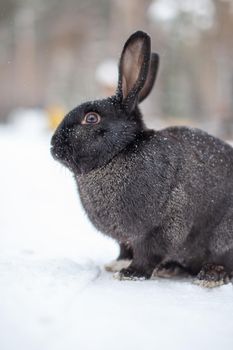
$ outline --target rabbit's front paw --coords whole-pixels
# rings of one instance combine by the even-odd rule
[[[132,266],[127,267],[129,268],[125,268],[115,274],[114,273],[114,278],[121,280],[142,280],[149,279],[150,277],[150,275],[146,272],[138,269]]]
[[[132,260],[122,259],[120,260],[115,260],[105,265],[104,266],[106,271],[111,272],[120,272],[123,268],[127,268],[130,265],[131,261]]]
[[[158,265],[154,270],[151,277],[152,279],[155,278],[159,277],[164,278],[170,278],[179,276],[180,277],[188,277],[189,275],[187,271],[178,264],[174,262],[175,263],[171,262],[164,265]]]
[[[229,275],[228,275],[223,266],[219,265],[211,264],[206,264],[201,269],[193,283],[202,286],[202,287],[211,288],[223,285],[229,283],[230,281]]]

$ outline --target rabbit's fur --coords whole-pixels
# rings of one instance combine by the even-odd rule
[[[195,275],[198,283],[210,287],[228,282],[233,272],[233,148],[224,142],[200,130],[184,127],[172,127],[159,131],[149,130],[145,127],[138,105],[150,93],[156,76],[159,60],[157,54],[150,52],[150,37],[145,33],[140,31],[133,34],[127,41],[123,49],[119,66],[119,82],[116,95],[106,99],[85,103],[72,110],[64,119],[57,129],[52,139],[52,155],[74,173],[82,203],[90,219],[97,229],[118,241],[121,248],[120,259],[132,259],[130,266],[120,271],[119,278],[150,278],[153,272],[166,268],[176,270],[178,267]],[[86,115],[92,112],[100,116],[96,123],[86,123]]]

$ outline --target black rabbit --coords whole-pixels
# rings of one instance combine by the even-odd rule
[[[144,124],[138,104],[147,97],[153,87],[158,67],[159,59],[157,54],[151,53],[150,38],[145,32],[138,31],[129,38],[124,46],[119,65],[119,82],[116,95],[102,100],[87,102],[73,109],[64,119],[58,127],[51,141],[51,149],[53,157],[66,166],[73,172],[82,203],[90,219],[97,229],[118,241],[121,247],[120,257],[132,260],[131,264],[119,272],[119,279],[149,278],[153,275],[171,275],[179,269],[196,276],[196,282],[204,286],[211,287],[229,282],[233,272],[233,148],[224,142],[200,130],[184,127],[171,127],[160,131],[148,130]]]

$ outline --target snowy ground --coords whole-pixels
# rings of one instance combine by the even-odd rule
[[[0,221],[0,350],[7,350],[106,350],[175,349],[179,350],[206,349],[233,349],[233,288],[231,284],[212,290],[206,290],[191,284],[191,280],[161,280],[134,282],[114,280],[111,275],[103,270],[103,264],[113,259],[117,254],[118,249],[114,242],[104,237],[93,229],[80,206],[72,176],[58,164],[51,159],[49,152],[49,135],[44,132],[38,133],[27,127],[27,134],[23,128],[0,128],[0,196],[1,200]]]

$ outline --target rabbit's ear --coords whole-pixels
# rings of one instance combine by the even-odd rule
[[[138,101],[138,103],[142,102],[150,93],[154,85],[156,78],[158,70],[159,64],[159,55],[156,53],[152,53],[151,56],[149,71],[147,75],[146,81],[144,85],[139,94]]]
[[[141,91],[146,81],[150,65],[151,52],[150,43],[150,37],[145,33],[141,31],[137,31],[137,32],[130,36],[126,42],[123,49],[120,60],[119,67],[119,79],[117,93],[116,92],[117,97],[123,104],[128,111],[129,112],[133,110],[137,104],[140,91]]]

